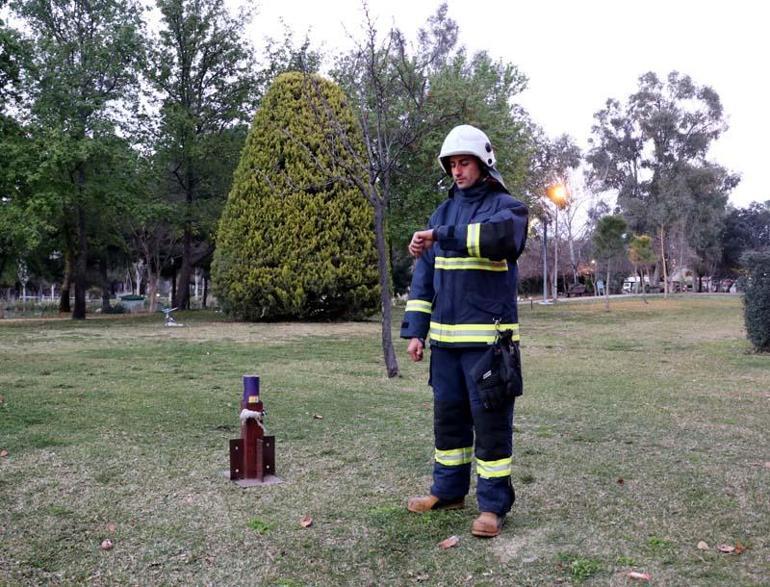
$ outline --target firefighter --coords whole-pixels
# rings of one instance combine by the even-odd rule
[[[470,125],[461,125],[452,129],[444,140],[439,157],[440,164],[453,181],[448,198],[433,212],[426,229],[415,232],[409,245],[410,255],[417,257],[400,335],[409,341],[407,351],[413,361],[422,361],[426,337],[431,345],[429,385],[433,387],[435,449],[432,487],[429,495],[409,498],[408,511],[419,513],[434,510],[463,508],[469,490],[472,456],[476,460],[478,515],[471,528],[473,536],[497,537],[516,497],[511,481],[514,397],[504,397],[496,409],[485,408],[470,372],[502,331],[511,330],[517,358],[519,334],[517,315],[517,260],[525,246],[528,221],[527,207],[510,195],[498,170],[492,145],[484,132]]]

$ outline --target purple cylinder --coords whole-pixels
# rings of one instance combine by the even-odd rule
[[[255,375],[243,375],[243,401],[248,402],[250,397],[259,396],[259,376]]]

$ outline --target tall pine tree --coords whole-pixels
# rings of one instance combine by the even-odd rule
[[[356,136],[356,121],[339,87],[325,79],[294,72],[280,75],[265,96],[252,124],[217,233],[217,247],[212,268],[214,291],[226,312],[239,318],[251,320],[356,318],[375,312],[379,306],[378,272],[371,207],[356,189],[340,179],[338,160],[333,160],[329,154],[330,116],[347,126],[347,137]],[[345,157],[345,149],[340,147],[337,157]]]

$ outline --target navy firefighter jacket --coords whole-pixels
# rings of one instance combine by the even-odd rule
[[[528,222],[527,207],[504,191],[497,183],[483,182],[468,189],[453,188],[448,199],[439,206],[429,220],[428,228],[434,228],[435,242],[416,262],[400,336],[404,338],[426,338],[429,333],[431,345],[445,347],[468,347],[492,344],[496,339],[497,322],[500,330],[513,329],[513,340],[519,340],[517,308],[517,260],[525,246]]]

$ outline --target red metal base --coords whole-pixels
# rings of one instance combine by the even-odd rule
[[[271,475],[265,475],[261,481],[254,479],[230,479],[238,486],[246,488],[250,487],[281,484],[283,480],[277,476]],[[231,477],[229,469],[221,472],[223,476],[229,478]]]
[[[236,481],[242,480],[253,481],[263,484],[266,477],[275,477],[275,443],[274,436],[264,436],[252,440],[251,446],[247,445],[247,440],[243,438],[230,440],[230,470],[229,475],[231,480]]]

